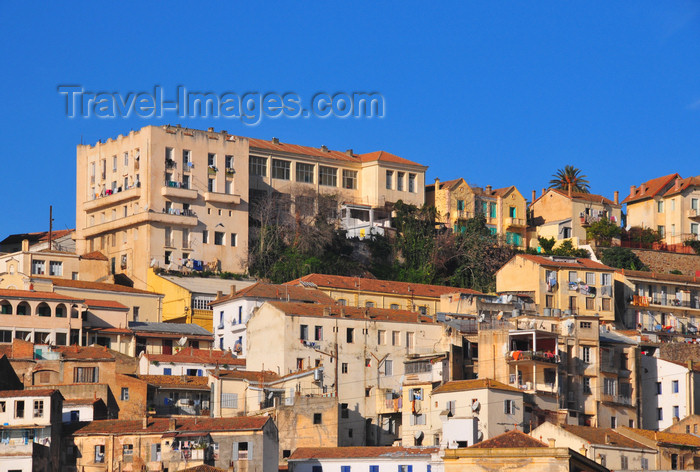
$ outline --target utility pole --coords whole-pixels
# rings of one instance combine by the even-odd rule
[[[50,252],[52,249],[52,225],[54,220],[52,216],[52,205],[50,205],[49,229],[48,248]]]

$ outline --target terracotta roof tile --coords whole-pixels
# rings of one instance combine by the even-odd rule
[[[624,269],[618,269],[617,272],[631,279],[649,279],[669,282],[690,283],[696,283],[700,284],[700,277],[676,274],[670,274],[642,271],[636,271]]]
[[[439,447],[391,447],[387,446],[383,447],[370,446],[364,447],[361,446],[357,447],[301,447],[296,449],[289,458],[290,461],[297,460],[320,459],[371,458],[377,458],[384,457],[388,458],[412,456],[428,455],[439,452]]]
[[[241,290],[232,295],[227,295],[217,299],[209,304],[213,305],[232,300],[242,298],[253,298],[275,300],[283,300],[318,303],[329,304],[335,304],[334,300],[323,292],[315,289],[292,285],[280,285],[258,282]]]
[[[22,233],[14,234],[7,236],[4,240],[0,241],[0,244],[8,244],[20,242],[25,239],[29,240],[30,244],[44,241],[48,241],[49,231],[40,231],[42,232]],[[75,231],[74,229],[68,229],[62,230],[53,231],[52,236],[53,240],[63,237]]]
[[[479,295],[483,295],[482,293],[471,289],[436,285],[391,281],[367,278],[320,274],[310,274],[288,282],[285,285],[298,285],[304,282],[312,283],[321,288],[330,288],[368,292],[382,293],[406,296],[411,296],[431,298],[439,298],[441,295],[451,293],[461,293]]]
[[[222,380],[231,379],[238,379],[251,381],[260,383],[261,382],[266,383],[273,382],[280,379],[280,377],[277,373],[270,371],[254,371],[232,370],[218,370],[220,372],[210,371],[210,374]]]
[[[363,162],[381,161],[407,165],[420,166],[420,164],[414,162],[400,157],[385,151],[377,151],[373,152],[359,155],[360,160]]]
[[[24,397],[43,396],[49,396],[58,391],[54,389],[37,389],[35,390],[8,390],[0,391],[0,398]]]
[[[105,347],[93,346],[82,346],[73,345],[69,346],[58,346],[51,348],[55,351],[60,353],[64,359],[79,359],[102,360],[113,360],[115,357],[110,350]]]
[[[199,465],[192,467],[180,470],[180,472],[227,472],[227,469],[224,469],[204,464],[203,465]]]
[[[696,447],[700,447],[700,437],[696,436],[692,434],[663,432],[625,427],[624,426],[618,430],[623,434],[628,430],[632,435],[636,434],[647,439],[660,443]]]
[[[167,375],[138,375],[135,377],[153,386],[162,387],[166,387],[209,390],[207,377],[201,376],[189,376]]]
[[[189,363],[208,364],[213,365],[217,364],[222,365],[226,364],[233,365],[245,366],[245,359],[237,358],[232,355],[229,351],[196,349],[188,347],[174,354],[144,354],[150,361],[184,363]]]
[[[84,303],[90,308],[111,308],[116,309],[129,310],[129,308],[121,303],[116,301],[108,300],[85,299]]]
[[[267,416],[242,416],[244,417],[218,418],[199,417],[195,418],[176,418],[176,432],[212,432],[261,430],[271,418]],[[153,418],[148,420],[147,428],[144,429],[142,420],[98,420],[87,424],[73,433],[79,436],[101,434],[157,434],[169,431],[170,418]]]
[[[131,287],[115,284],[96,282],[82,281],[67,279],[52,277],[45,277],[43,276],[40,278],[50,280],[54,286],[72,288],[118,292],[134,293],[147,294],[157,296],[162,296],[162,294],[138,289]]]
[[[537,440],[518,430],[512,430],[476,444],[469,447],[474,448],[520,448],[543,447],[548,447],[547,445]]]
[[[631,203],[649,198],[653,198],[655,196],[670,184],[675,178],[679,177],[679,174],[675,173],[655,178],[645,182],[635,188],[635,192],[626,197],[622,202],[623,204],[627,203]],[[644,192],[642,192],[642,187],[644,187]]]
[[[694,187],[700,187],[700,176],[693,177],[689,177],[684,179],[679,179],[675,181],[673,186],[664,194],[664,197],[669,197],[680,193],[689,188]]]
[[[645,445],[627,437],[610,428],[601,428],[563,424],[558,426],[592,444],[605,445],[607,444],[616,446],[640,449],[648,449]]]
[[[495,380],[486,378],[480,379],[462,380],[450,381],[440,386],[432,391],[432,394],[453,392],[474,390],[488,388],[486,389],[498,390],[522,393],[522,391],[516,388]]]
[[[20,298],[27,299],[50,300],[56,300],[70,302],[82,302],[83,300],[78,298],[74,298],[66,295],[59,294],[54,292],[26,290],[6,289],[0,289],[0,298]]]
[[[571,197],[573,200],[586,201],[586,202],[606,204],[613,206],[619,206],[609,199],[603,196],[595,194],[577,192],[573,192]],[[569,198],[568,192],[562,190],[550,188],[548,191],[552,191]],[[537,199],[542,198],[542,195]]]
[[[287,315],[305,316],[329,317],[333,316],[341,318],[360,319],[370,319],[376,321],[400,322],[405,323],[436,323],[431,317],[404,310],[385,309],[377,308],[363,308],[337,305],[327,306],[316,304],[272,301],[268,303],[282,311]]]
[[[454,187],[457,183],[465,182],[463,178],[456,178],[458,179],[447,180],[449,181],[440,182],[440,189],[450,188],[450,189]],[[426,185],[426,190],[434,190],[435,186],[435,184],[428,184],[430,185]]]
[[[80,256],[82,259],[89,260],[95,260],[108,261],[108,259],[102,252],[98,251],[91,251],[93,252],[86,253]]]
[[[543,256],[524,254],[520,254],[513,257],[518,258],[523,258],[543,266],[548,267],[582,269],[601,270],[614,271],[615,269],[587,258],[571,258],[571,261],[559,260],[552,260],[547,256]],[[557,259],[557,256],[552,256],[556,259]]]

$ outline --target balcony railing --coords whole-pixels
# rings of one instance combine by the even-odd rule
[[[696,309],[700,309],[700,300],[680,300],[674,297],[664,296],[656,296],[648,297],[650,296],[633,295],[632,306],[641,306],[643,307],[653,305],[676,307],[680,307]]]
[[[690,218],[700,217],[700,209],[691,209],[687,210],[687,216]]]
[[[525,220],[521,218],[508,217],[506,220],[506,224],[509,226],[516,226],[520,227],[525,226]]]
[[[613,403],[630,406],[632,405],[632,400],[630,396],[603,394],[602,399],[603,402]]]
[[[164,208],[163,213],[180,216],[196,217],[197,216],[195,212],[193,210],[189,209],[182,209],[168,208],[170,209],[165,209]]]
[[[177,167],[176,161],[172,159],[166,159],[165,161],[165,165],[166,169],[173,169]]]
[[[538,351],[512,351],[509,356],[509,361],[517,362],[526,361],[534,361],[551,363],[555,364],[560,362],[560,358],[559,355],[550,352]]]

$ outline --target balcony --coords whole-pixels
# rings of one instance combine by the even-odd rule
[[[645,307],[652,305],[683,308],[700,309],[700,300],[680,300],[675,297],[670,296],[656,295],[652,297],[637,295],[633,295],[632,306]]]
[[[95,199],[83,203],[83,210],[89,212],[101,208],[110,206],[130,200],[137,199],[141,196],[141,190],[140,185],[121,191],[117,190],[113,194],[111,190],[108,190],[106,195],[98,197]]]
[[[184,188],[180,182],[166,181],[164,186],[161,189],[161,195],[167,197],[184,199],[195,200],[197,199],[198,193],[196,190]]]
[[[239,205],[241,200],[240,195],[214,192],[206,192],[204,195],[205,201],[209,203],[222,203],[226,204]]]
[[[84,237],[92,237],[103,233],[112,232],[119,229],[135,225],[154,223],[164,223],[176,226],[182,226],[195,227],[199,223],[195,213],[190,210],[180,210],[180,214],[165,213],[150,212],[152,211],[143,212],[85,228],[83,231]]]
[[[601,398],[602,402],[611,403],[628,406],[632,406],[632,400],[630,396],[617,395],[607,394],[603,394]]]
[[[700,219],[700,209],[691,209],[687,210],[687,217],[693,219]]]
[[[171,159],[166,159],[165,162],[165,168],[169,170],[176,169],[177,165],[175,160]]]
[[[506,217],[506,226],[509,227],[525,227],[526,225],[525,219],[508,217],[507,219]]]
[[[393,398],[391,390],[378,389],[376,396],[376,414],[388,414],[397,413],[401,412],[402,406],[402,397]]]
[[[559,356],[550,351],[511,351],[506,359],[510,363],[533,362],[542,362],[552,364],[557,364],[561,361]]]

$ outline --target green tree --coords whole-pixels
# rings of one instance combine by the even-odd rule
[[[592,223],[586,230],[587,239],[594,239],[597,246],[610,246],[613,238],[619,238],[622,233],[622,228],[615,223],[606,218],[601,218],[601,219]]]
[[[589,181],[586,179],[586,175],[582,174],[580,169],[570,165],[566,165],[564,169],[560,169],[553,175],[553,179],[550,182],[550,188],[560,189],[568,192],[570,187],[573,192],[585,193],[589,193],[590,189]]]
[[[545,254],[551,254],[553,248],[556,243],[556,239],[553,237],[548,238],[542,237],[541,236],[537,238],[540,245]]]
[[[559,246],[552,250],[552,254],[562,256],[582,258],[590,258],[590,253],[584,249],[574,248],[573,244],[571,240],[567,239],[562,242]]]
[[[603,249],[601,256],[601,261],[606,265],[616,268],[631,270],[648,271],[648,269],[633,251],[629,248],[615,247]]]

